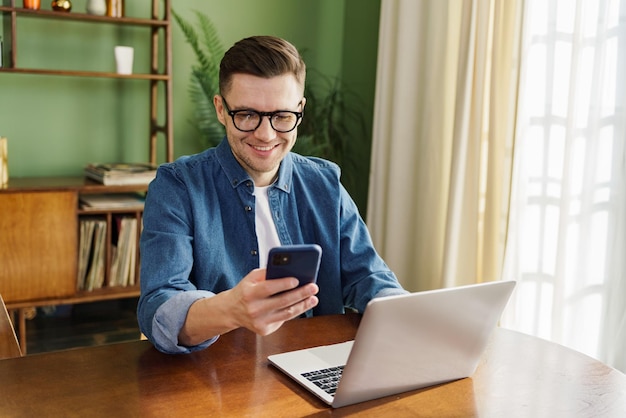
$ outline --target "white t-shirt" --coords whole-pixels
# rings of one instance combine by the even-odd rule
[[[268,254],[270,249],[280,245],[280,240],[270,210],[268,196],[268,190],[270,186],[260,187],[255,186],[254,193],[256,201],[255,220],[256,233],[258,242],[259,254],[259,267],[266,268]]]

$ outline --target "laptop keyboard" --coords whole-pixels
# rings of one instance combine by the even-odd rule
[[[335,393],[344,368],[344,366],[334,367],[300,374],[330,395],[334,396]]]

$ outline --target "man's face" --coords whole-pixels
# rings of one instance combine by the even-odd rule
[[[263,117],[260,125],[256,130],[249,132],[242,132],[235,127],[232,119],[226,110],[255,110],[261,112],[271,112],[281,110],[301,112],[304,108],[303,87],[299,85],[294,76],[290,74],[283,75],[267,79],[245,74],[235,74],[232,79],[231,87],[228,92],[224,93],[225,105],[220,95],[215,96],[214,101],[218,119],[226,128],[226,133],[229,144],[236,159],[252,178],[257,186],[265,186],[270,184],[274,181],[281,161],[293,147],[296,141],[297,133],[297,128],[289,132],[283,133],[278,132],[272,128],[268,117]]]

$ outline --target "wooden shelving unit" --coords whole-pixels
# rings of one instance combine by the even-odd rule
[[[130,209],[82,210],[78,204],[81,194],[100,194],[134,192],[145,192],[148,186],[105,186],[82,177],[48,178],[11,178],[8,185],[0,190],[0,292],[9,310],[18,314],[18,330],[22,352],[26,353],[26,319],[28,312],[39,306],[82,303],[139,296],[139,286],[119,287],[107,286],[110,274],[112,222],[117,214],[134,217],[141,223],[142,210]],[[0,14],[3,20],[4,59],[0,74],[11,73],[77,77],[99,77],[135,80],[147,80],[149,84],[150,103],[147,116],[150,122],[149,153],[146,160],[157,165],[157,149],[159,137],[163,136],[166,162],[173,160],[171,32],[170,0],[152,0],[150,18],[117,18],[72,12],[68,13],[24,9],[15,5],[18,0],[5,0],[0,7]],[[150,72],[125,75],[109,72],[24,68],[19,65],[17,39],[20,34],[18,22],[22,19],[52,19],[60,21],[85,21],[101,24],[143,26],[150,28]],[[81,216],[101,216],[107,223],[105,287],[91,291],[79,291],[76,286],[78,270],[79,225]],[[164,104],[158,104],[160,85],[164,86]],[[135,277],[139,277],[138,262]],[[137,233],[136,246],[140,242]]]

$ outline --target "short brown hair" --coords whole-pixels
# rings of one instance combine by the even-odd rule
[[[296,47],[284,39],[272,36],[253,36],[241,40],[234,44],[225,54],[220,64],[219,83],[220,93],[225,94],[229,89],[233,74],[247,74],[265,78],[269,78],[289,73],[294,75],[299,83],[304,87],[306,72],[306,66]]]

